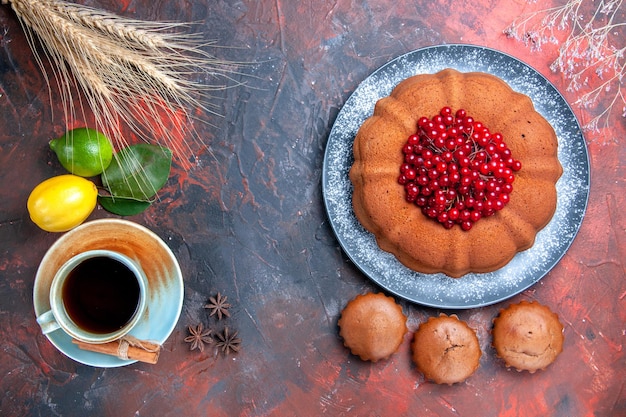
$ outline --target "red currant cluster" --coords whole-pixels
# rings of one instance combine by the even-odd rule
[[[458,223],[463,230],[468,230],[481,218],[490,216],[505,206],[509,200],[515,172],[521,170],[521,163],[513,158],[500,133],[492,133],[480,122],[467,115],[466,110],[460,109],[454,113],[450,107],[444,107],[439,114],[430,119],[422,116],[418,121],[418,132],[410,136],[403,148],[404,162],[401,166],[398,182],[403,185],[406,191],[406,200],[415,203],[427,217],[434,219],[448,229]]]

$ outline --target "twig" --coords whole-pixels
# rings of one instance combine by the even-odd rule
[[[623,7],[623,0],[601,0],[596,4],[590,0],[570,0],[562,6],[532,12],[521,16],[512,23],[504,32],[507,36],[522,42],[534,51],[538,51],[547,42],[559,45],[558,32],[566,32],[566,37],[559,47],[559,55],[550,65],[551,71],[560,72],[569,80],[566,90],[580,93],[574,104],[587,108],[595,108],[607,98],[608,106],[583,126],[588,130],[596,131],[609,126],[613,117],[626,117],[626,98],[622,90],[626,68],[626,46],[618,44],[623,41],[626,24],[623,20],[626,12]],[[593,10],[589,17],[585,17],[584,10]]]

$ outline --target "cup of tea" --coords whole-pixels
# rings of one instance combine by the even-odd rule
[[[69,259],[57,272],[52,281],[50,291],[50,310],[38,316],[37,320],[44,334],[61,329],[73,338],[88,343],[104,343],[114,341],[129,333],[142,317],[146,307],[147,279],[139,264],[124,254],[109,250],[90,250],[79,254]]]

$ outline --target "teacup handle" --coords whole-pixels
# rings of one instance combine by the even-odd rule
[[[60,326],[55,318],[52,309],[42,314],[37,317],[37,321],[40,326],[42,330],[43,334],[47,334],[60,328]]]

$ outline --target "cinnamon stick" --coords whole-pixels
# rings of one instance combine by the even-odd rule
[[[117,357],[121,359],[130,360],[135,360],[146,363],[153,364],[157,363],[160,352],[160,345],[150,342],[137,340],[129,342],[123,339],[101,344],[88,343],[73,339],[72,342],[77,345],[80,349],[109,355]]]

